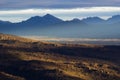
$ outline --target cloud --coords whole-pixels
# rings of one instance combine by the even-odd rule
[[[120,14],[120,7],[81,7],[83,8],[79,8],[63,9],[31,9],[15,10],[0,10],[0,19],[3,20],[7,20],[11,21],[10,20],[14,22],[16,22],[27,19],[32,16],[39,15],[37,16],[42,16],[48,13],[51,14],[52,14],[60,18],[67,20],[67,19],[71,19],[76,17],[78,18],[82,18],[90,16],[98,16],[103,18],[107,18],[113,15]]]
[[[120,6],[120,0],[1,0],[0,3],[0,9],[21,9],[25,8],[23,9],[27,8],[25,9],[30,8],[71,8],[86,7],[90,7],[105,6]]]
[[[85,7],[83,8],[78,8],[64,9],[30,9],[16,10],[2,10],[0,11],[0,15],[7,14],[29,14],[42,13],[42,14],[45,13],[49,13],[58,14],[61,13],[59,14],[64,13],[78,13],[76,12],[81,13],[86,13],[87,12],[91,13],[95,12],[93,13],[99,12],[97,13],[102,12],[120,12],[120,7]]]

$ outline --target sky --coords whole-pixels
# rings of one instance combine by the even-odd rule
[[[60,18],[64,20],[69,20],[74,18],[78,18],[81,19],[90,16],[98,16],[102,18],[107,19],[107,18],[112,16],[113,15],[119,15],[120,13],[120,0],[0,0],[0,20],[15,22],[19,22],[23,20],[25,20],[33,16],[42,16],[48,13]]]

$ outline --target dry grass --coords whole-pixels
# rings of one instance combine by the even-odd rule
[[[91,50],[93,51],[100,48],[100,50],[104,49],[104,46],[94,45],[74,45],[49,43],[41,42],[37,42],[21,38],[15,36],[7,35],[2,34],[0,38],[0,80],[49,80],[47,79],[52,80],[120,80],[120,67],[119,65],[108,60],[109,61],[103,60],[105,59],[91,58],[79,56],[73,55],[75,56],[68,55],[70,52],[81,53],[81,50],[85,49],[85,51],[87,50]],[[65,50],[63,49],[67,50],[66,53],[67,55],[63,54],[62,54],[61,50]],[[78,48],[78,51],[73,49],[75,49]],[[34,75],[32,76],[27,76],[29,75]],[[4,35],[4,39],[2,38]]]

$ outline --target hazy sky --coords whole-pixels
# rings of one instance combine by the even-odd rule
[[[0,0],[0,20],[8,20],[14,22],[16,22],[24,20],[30,18],[31,16],[35,16],[37,15],[42,16],[48,13],[52,14],[56,16],[65,20],[70,19],[77,17],[81,19],[81,18],[91,16],[99,16],[103,18],[107,18],[113,15],[120,14],[120,0]]]

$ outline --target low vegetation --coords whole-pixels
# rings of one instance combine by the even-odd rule
[[[82,45],[64,44],[52,43],[44,42],[40,42],[27,39],[15,36],[10,35],[0,34],[0,80],[120,80],[120,58],[119,60],[120,54],[120,46],[108,46],[90,45]]]

